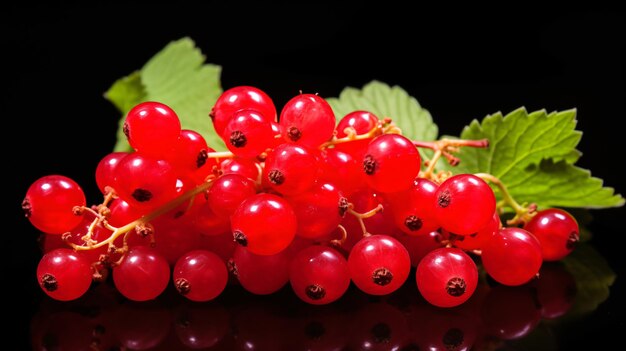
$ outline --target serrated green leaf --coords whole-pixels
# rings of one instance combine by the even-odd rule
[[[438,128],[428,111],[419,104],[417,100],[400,87],[396,86],[391,87],[383,82],[372,81],[359,90],[351,87],[345,88],[340,94],[338,98],[327,98],[328,102],[331,106],[338,121],[348,113],[358,110],[365,110],[373,113],[380,118],[387,117],[391,118],[402,131],[403,135],[412,140],[431,141],[436,139],[438,134]]]
[[[437,165],[456,173],[474,173],[485,172],[494,175],[504,183],[513,197],[519,202],[535,202],[540,208],[551,207],[569,207],[602,208],[620,206],[624,204],[624,199],[611,188],[604,187],[601,179],[591,177],[590,172],[572,165],[580,158],[580,153],[575,148],[581,137],[581,133],[575,130],[575,110],[547,114],[544,110],[528,114],[525,109],[521,108],[503,117],[500,113],[485,117],[481,123],[474,119],[469,126],[465,127],[461,135],[461,139],[488,139],[490,144],[488,149],[465,147],[458,153],[461,163],[456,167],[452,167],[442,162]],[[500,194],[496,190],[496,194],[500,199]]]
[[[519,202],[537,203],[540,208],[555,207],[568,207],[603,208],[621,206],[625,203],[620,194],[615,194],[613,188],[603,186],[603,180],[593,177],[589,171],[575,166],[563,161],[555,163],[550,160],[544,160],[538,165],[532,164],[523,169],[515,169],[511,171],[509,177],[503,180],[512,196]]]
[[[117,81],[105,95],[122,113],[122,120],[129,110],[138,103],[145,101],[157,101],[167,104],[176,112],[181,121],[182,128],[191,129],[203,135],[209,145],[216,150],[226,150],[225,146],[219,136],[215,132],[208,114],[215,102],[222,92],[220,81],[221,67],[213,64],[205,64],[205,58],[190,38],[183,38],[169,44],[147,62],[141,70]],[[123,122],[121,121],[118,133],[118,139],[114,150],[129,150],[130,148],[121,130]],[[143,87],[143,94],[139,94],[137,87]]]
[[[590,246],[585,244],[579,244],[573,252],[564,259],[563,262],[569,272],[574,276],[577,287],[576,298],[574,304],[568,314],[569,317],[579,316],[593,311],[610,296],[610,287],[614,283],[616,276],[605,259],[594,249]]]

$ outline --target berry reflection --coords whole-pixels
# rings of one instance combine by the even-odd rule
[[[31,333],[33,350],[250,350],[488,350],[512,347],[509,343],[525,339],[541,325],[539,333],[555,326],[554,322],[566,317],[576,298],[576,282],[562,264],[547,264],[542,267],[539,278],[523,286],[513,287],[481,281],[470,299],[460,306],[449,308],[436,308],[421,297],[415,285],[409,281],[392,294],[381,296],[368,295],[352,285],[338,301],[322,306],[313,306],[302,301],[286,286],[271,295],[251,295],[242,286],[231,283],[224,293],[211,302],[199,303],[181,299],[173,288],[166,290],[157,300],[139,303],[128,301],[109,282],[101,283],[77,300],[65,303],[43,298],[39,311],[31,320]],[[550,333],[566,331],[556,329]]]

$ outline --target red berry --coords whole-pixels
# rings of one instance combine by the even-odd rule
[[[293,290],[299,298],[308,303],[318,305],[330,303],[340,298],[346,291],[350,284],[350,277],[348,265],[345,259],[340,253],[333,249],[328,247],[318,245],[314,245],[300,251],[293,259],[290,265],[290,282]]]
[[[274,133],[270,122],[265,119],[260,112],[249,109],[245,109],[235,112],[232,116],[221,135],[224,142],[230,151],[237,156],[244,158],[254,158],[266,150],[274,145]]]
[[[59,175],[49,175],[38,179],[30,186],[22,203],[22,208],[25,215],[36,228],[48,234],[62,234],[76,227],[82,221],[82,216],[78,216],[73,213],[74,206],[85,206],[86,199],[82,189],[76,182],[67,177]]]
[[[304,192],[312,187],[316,179],[317,172],[316,171],[318,162],[315,156],[307,149],[296,144],[281,144],[268,154],[262,174],[262,180],[263,184],[284,195],[293,195]]]
[[[472,259],[460,249],[452,248],[439,248],[429,253],[422,259],[417,268],[416,275],[416,281],[420,292],[425,299],[430,303],[436,306],[443,307],[452,307],[460,305],[469,299],[475,290],[478,283],[478,273],[476,265]]]
[[[116,190],[119,196],[132,206],[142,209],[152,209],[170,200],[176,196],[177,177],[171,165],[166,161],[152,158],[140,153],[134,153],[125,157],[121,160],[116,168],[116,182],[118,187]]]
[[[118,164],[121,159],[129,154],[125,152],[114,152],[107,155],[101,159],[97,166],[95,173],[96,182],[99,188],[104,195],[106,192],[104,187],[108,186],[114,189],[116,188],[115,179],[115,170]]]
[[[337,138],[343,138],[347,136],[346,131],[347,128],[352,128],[357,135],[363,135],[368,133],[378,125],[378,117],[372,113],[367,111],[353,111],[345,116],[337,123],[336,130],[336,134]],[[375,135],[374,134],[371,138],[361,139],[335,145],[335,148],[339,150],[350,154],[358,158],[362,158],[366,150],[368,144]]]
[[[189,252],[178,259],[173,270],[173,281],[176,288],[180,294],[193,301],[208,301],[217,297],[225,288],[228,281],[228,273],[225,265],[219,256],[209,251],[203,250],[195,250]]]
[[[398,289],[406,281],[411,267],[409,254],[405,247],[398,241],[392,237],[385,235],[373,235],[362,239],[352,248],[348,259],[348,263],[352,280],[359,289],[369,294],[376,295],[386,295]]]
[[[145,102],[137,105],[128,112],[123,129],[126,136],[130,144],[135,150],[154,157],[159,157],[166,153],[175,147],[181,131],[181,126],[179,118],[171,108],[164,104],[157,102]]]
[[[527,282],[537,274],[541,266],[542,262],[541,246],[538,240],[530,233],[524,229],[513,227],[500,229],[495,235],[493,235],[482,251],[482,260],[485,270],[490,276],[501,284],[513,286],[521,285]]]
[[[362,163],[366,181],[370,187],[376,191],[385,193],[402,191],[410,188],[418,174],[420,169],[420,156],[417,149],[409,139],[397,134],[384,134],[373,139],[368,146]]]
[[[285,140],[309,147],[316,148],[324,142],[330,139],[333,135],[335,123],[335,117],[331,107],[325,100],[317,95],[311,94],[300,94],[287,102],[283,108],[280,115],[279,123],[282,135]]]
[[[39,285],[45,293],[54,299],[63,301],[67,301],[76,299],[83,295],[89,288],[92,280],[92,272],[90,263],[82,256],[72,250],[60,248],[49,252],[43,256],[37,268],[37,277]]]
[[[223,92],[218,99],[213,107],[210,115],[212,119],[213,125],[217,135],[221,135],[233,116],[235,112],[244,109],[253,109],[259,111],[266,121],[271,122],[276,120],[276,110],[272,100],[266,93],[257,88],[249,86],[237,86],[229,89]]]
[[[170,269],[166,259],[154,250],[147,247],[139,246],[130,249],[121,263],[113,269],[113,281],[118,291],[130,300],[139,301],[144,301],[153,299],[160,295],[165,289],[169,283]]]
[[[447,179],[439,186],[436,195],[435,215],[438,223],[446,230],[458,235],[469,235],[477,232],[485,226],[493,217],[496,207],[496,200],[493,191],[485,181],[478,177],[471,174],[458,174]]]
[[[576,244],[579,240],[579,228],[577,223],[573,216],[564,210],[553,208],[540,211],[523,227],[533,234],[539,241],[541,245],[543,260],[548,261],[554,261],[561,260],[572,252]]]
[[[248,249],[252,253],[260,255],[274,255],[287,248],[294,238],[296,233],[297,224],[295,214],[292,208],[286,200],[273,194],[262,193],[250,197],[243,201],[231,217],[231,225],[232,231],[235,241]]]

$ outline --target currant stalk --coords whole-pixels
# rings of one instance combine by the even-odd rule
[[[527,223],[536,213],[537,205],[533,203],[529,204],[526,203],[520,204],[513,198],[505,185],[501,180],[493,175],[486,173],[478,173],[474,175],[493,184],[498,188],[503,198],[502,202],[514,210],[516,214],[513,218],[507,221],[507,225],[512,226]],[[498,208],[502,209],[502,204],[498,204]]]

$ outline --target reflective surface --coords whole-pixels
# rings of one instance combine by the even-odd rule
[[[564,262],[543,265],[540,278],[523,286],[511,288],[499,285],[484,277],[470,300],[459,307],[448,309],[436,308],[422,300],[412,278],[397,292],[383,297],[368,296],[352,286],[340,300],[325,306],[308,305],[297,298],[289,286],[270,296],[252,295],[236,285],[230,285],[218,299],[209,303],[195,303],[185,300],[171,287],[155,301],[136,304],[121,297],[109,282],[95,286],[82,299],[64,304],[43,297],[38,310],[31,320],[31,341],[34,350],[117,350],[179,350],[196,349],[219,350],[431,350],[560,349],[566,347],[568,335],[606,296],[597,291],[601,282],[613,273],[602,266],[606,264],[591,247],[583,246]],[[586,276],[585,268],[593,270],[595,276]]]

